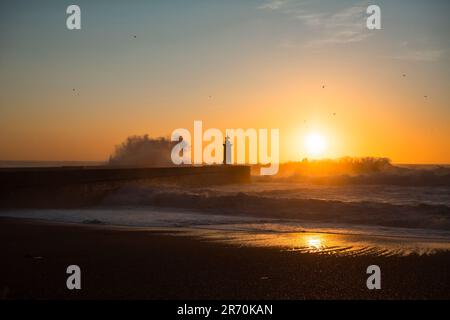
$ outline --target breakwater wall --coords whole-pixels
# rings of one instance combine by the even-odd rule
[[[190,186],[199,186],[225,184],[246,183],[250,182],[250,168],[246,166],[209,166],[187,167],[149,168],[130,168],[101,166],[103,167],[65,167],[43,168],[8,168],[0,169],[0,208],[45,208],[76,207],[94,205],[100,201],[108,192],[115,190],[126,184],[135,183],[168,184],[176,184]]]

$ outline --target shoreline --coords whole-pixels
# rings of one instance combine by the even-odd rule
[[[213,299],[443,299],[450,299],[450,284],[448,272],[450,265],[450,252],[442,252],[427,256],[340,256],[293,252],[267,247],[246,247],[211,241],[184,235],[167,235],[167,230],[147,230],[97,225],[83,225],[4,218],[0,218],[0,250],[2,257],[0,268],[0,299]],[[78,264],[82,271],[82,291],[69,291],[66,287],[66,267],[72,264]],[[375,263],[382,269],[382,290],[369,291],[365,283],[367,279],[366,268]]]
[[[212,216],[206,214],[187,211],[177,211],[176,214],[183,213],[184,215],[195,214],[186,221],[172,224],[154,220],[143,221],[139,224],[133,223],[124,223],[122,219],[128,214],[126,208],[110,208],[102,207],[89,209],[102,211],[119,210],[123,215],[111,220],[101,215],[97,218],[87,215],[83,217],[76,211],[68,216],[54,216],[46,217],[40,216],[37,211],[25,210],[23,215],[19,211],[12,214],[5,214],[0,211],[0,219],[18,219],[29,222],[96,228],[107,230],[163,232],[170,236],[184,236],[207,241],[239,246],[260,247],[267,247],[275,249],[338,255],[358,255],[362,254],[383,255],[408,255],[412,254],[429,255],[438,252],[450,252],[449,232],[438,230],[394,228],[384,228],[380,229],[372,226],[319,223],[311,224],[302,220],[292,221],[281,221],[274,219],[259,221],[247,216],[241,216],[239,221],[201,221],[201,216],[207,218]],[[169,216],[174,210],[163,211],[166,208],[153,208],[157,213],[166,212],[166,219],[177,221],[178,217]],[[148,208],[144,208],[145,215],[149,214]],[[72,218],[73,214],[78,215],[77,219]],[[192,225],[193,219],[198,221]],[[136,214],[135,209],[130,214]]]

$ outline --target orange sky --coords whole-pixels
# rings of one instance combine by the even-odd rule
[[[450,82],[449,57],[445,50],[448,40],[431,21],[410,27],[411,20],[394,20],[396,7],[386,8],[385,27],[360,41],[316,45],[314,41],[324,36],[312,26],[300,21],[293,21],[284,13],[235,3],[209,8],[211,17],[203,17],[204,21],[191,22],[190,12],[179,22],[160,20],[158,25],[146,28],[146,16],[141,16],[137,7],[123,26],[91,24],[78,33],[69,32],[41,19],[37,14],[29,18],[36,23],[32,30],[19,25],[11,18],[2,25],[1,41],[8,47],[0,56],[0,74],[0,160],[106,160],[116,145],[130,135],[147,133],[153,136],[168,136],[176,128],[193,129],[193,120],[202,120],[205,128],[280,128],[280,161],[299,160],[307,156],[302,139],[310,132],[320,133],[327,141],[327,148],[321,157],[360,156],[386,156],[398,163],[450,163]],[[351,20],[349,4],[337,8],[320,7],[308,8],[332,16],[341,11],[340,17]],[[435,8],[423,13],[443,25]],[[131,33],[139,34],[135,42],[128,37]],[[116,18],[120,16],[118,9],[110,13]],[[40,36],[38,43],[34,38],[36,31]],[[434,55],[428,52],[442,52]]]

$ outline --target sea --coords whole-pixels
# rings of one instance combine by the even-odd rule
[[[272,179],[267,181],[256,180],[248,184],[201,187],[186,187],[170,185],[127,185],[106,196],[99,204],[88,208],[70,209],[42,209],[0,210],[0,216],[87,225],[94,227],[104,227],[163,231],[172,236],[193,236],[212,241],[242,246],[262,246],[273,247],[298,253],[309,253],[333,255],[427,255],[450,250],[450,186],[409,186],[365,184],[349,185],[325,185]],[[77,163],[77,165],[89,165],[94,163]]]

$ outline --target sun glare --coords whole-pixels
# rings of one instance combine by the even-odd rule
[[[304,142],[305,144],[305,148],[308,155],[309,156],[315,157],[323,155],[325,151],[327,146],[326,141],[323,136],[317,133],[309,133],[305,138]]]
[[[318,250],[322,249],[323,246],[322,241],[320,238],[314,237],[315,238],[311,238],[307,239],[307,244],[309,248],[313,249]]]

